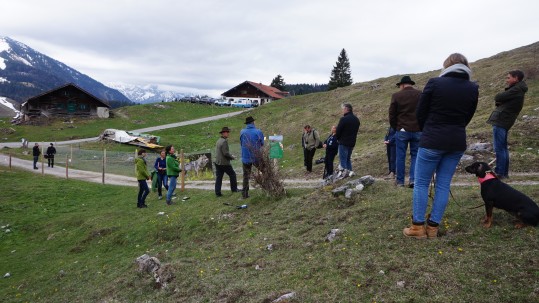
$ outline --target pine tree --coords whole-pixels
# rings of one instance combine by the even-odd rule
[[[282,76],[279,74],[273,79],[270,85],[272,87],[274,87],[282,91],[285,91],[285,85],[286,85]]]
[[[353,82],[351,76],[351,72],[350,63],[346,53],[345,49],[343,48],[339,56],[335,66],[333,68],[328,86],[328,90],[332,90],[341,87],[350,86]]]

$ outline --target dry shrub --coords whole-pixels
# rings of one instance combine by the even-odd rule
[[[255,184],[259,185],[263,192],[268,196],[274,198],[283,198],[286,194],[283,181],[278,170],[278,166],[273,160],[269,158],[269,148],[261,148],[251,152],[253,152],[258,161],[257,166],[253,165],[256,169],[253,170],[253,177]]]

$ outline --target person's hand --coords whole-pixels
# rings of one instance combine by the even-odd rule
[[[323,148],[326,148],[327,146],[327,144],[323,144]]]

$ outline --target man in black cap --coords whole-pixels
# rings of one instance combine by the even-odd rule
[[[214,163],[216,168],[216,174],[215,193],[218,197],[222,196],[221,190],[222,182],[223,177],[225,173],[229,176],[230,180],[231,192],[239,192],[237,185],[237,179],[236,174],[230,163],[231,160],[235,160],[234,156],[230,154],[229,149],[227,138],[229,137],[230,129],[224,126],[220,132],[221,136],[217,141],[216,146],[216,154]]]
[[[413,189],[414,183],[414,178],[416,157],[419,145],[419,141],[421,134],[420,128],[416,116],[416,108],[420,98],[421,92],[413,87],[416,83],[408,76],[404,76],[399,83],[396,84],[400,91],[392,95],[389,111],[389,121],[391,128],[395,129],[396,157],[396,186],[404,186],[406,155],[408,144],[410,147],[410,152],[411,160],[409,178],[409,187]]]

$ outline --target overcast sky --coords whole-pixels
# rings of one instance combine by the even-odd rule
[[[7,36],[25,44],[105,84],[112,82],[140,85],[156,84],[161,88],[187,93],[207,93],[215,97],[246,80],[258,82],[268,85],[275,76],[282,75],[286,83],[326,83],[342,49],[347,49],[354,82],[367,81],[386,76],[417,73],[439,69],[444,59],[452,52],[462,52],[471,62],[539,41],[539,1],[462,0],[444,1],[336,0],[328,1],[306,0],[102,0],[1,0],[0,5],[0,36]]]

